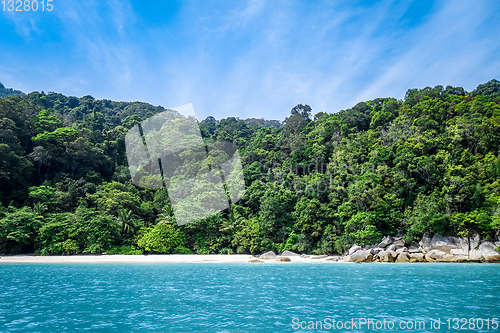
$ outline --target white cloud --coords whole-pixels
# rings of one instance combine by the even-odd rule
[[[45,45],[44,53],[54,49],[54,57],[47,56],[36,63],[14,47],[0,52],[7,65],[0,64],[0,81],[24,90],[53,90],[68,94],[91,95],[98,98],[133,101],[139,100],[166,107],[192,103],[201,119],[211,114],[218,118],[230,116],[283,119],[295,104],[310,103],[314,112],[335,112],[364,100],[389,96],[402,98],[406,89],[438,84],[463,86],[468,90],[500,74],[498,26],[494,21],[499,6],[481,2],[443,2],[435,9],[408,26],[400,22],[415,2],[384,2],[359,6],[349,2],[251,1],[219,4],[196,2],[185,3],[171,24],[148,24],[146,19],[137,17],[130,2],[114,0],[109,2],[68,0],[60,3],[56,14],[62,28],[59,38]],[[44,22],[17,20],[16,29],[29,40],[43,41]]]

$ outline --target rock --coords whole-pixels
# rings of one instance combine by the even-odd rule
[[[395,260],[398,254],[396,251],[389,250],[386,252],[389,252],[392,256]]]
[[[397,247],[393,244],[392,244],[385,250],[390,251],[396,251]]]
[[[422,253],[422,249],[420,248],[415,247],[417,246],[410,246],[410,248],[408,250],[409,253]]]
[[[392,252],[386,251],[380,251],[377,255],[377,259],[381,262],[394,262],[394,256],[390,253]]]
[[[468,251],[461,249],[451,249],[450,252],[451,255],[460,256],[468,256]]]
[[[379,248],[384,248],[393,243],[394,240],[393,237],[389,236],[385,236],[379,244]]]
[[[294,256],[300,256],[299,254],[286,250],[280,255],[283,256],[289,256],[287,257]]]
[[[474,249],[480,245],[481,241],[481,239],[479,234],[478,234],[473,238],[471,238],[470,243],[470,250]]]
[[[484,258],[482,252],[480,250],[472,249],[469,253],[469,259],[475,261],[479,261],[484,260]]]
[[[425,259],[429,262],[441,261],[445,258],[446,254],[445,252],[438,250],[432,250],[425,254]]]
[[[457,256],[449,254],[445,254],[445,256],[439,260],[437,261],[444,262],[458,262],[461,256]],[[465,258],[467,258],[466,256]]]
[[[396,251],[396,253],[401,254],[399,253],[408,252],[408,249],[405,247],[400,247],[402,248],[398,248]]]
[[[276,254],[272,251],[269,251],[264,253],[258,258],[261,259],[275,259],[277,258]]]
[[[330,256],[325,259],[327,261],[339,261],[339,257],[334,256]]]
[[[311,256],[304,254],[300,255],[301,258],[308,258]]]
[[[372,248],[367,251],[374,256],[380,252],[381,251],[383,250],[379,248]]]
[[[410,258],[407,252],[401,252],[403,253],[399,253],[399,255],[397,257],[395,262],[399,263],[403,263],[410,262]]]
[[[308,258],[312,259],[322,259],[328,257],[327,255],[313,255]]]
[[[495,244],[491,242],[483,242],[479,247],[479,251],[481,251],[482,255],[486,261],[500,261],[500,253],[498,253],[495,249]]]
[[[460,249],[468,251],[469,244],[467,239],[463,238],[451,237],[445,237],[437,234],[430,238],[426,234],[419,243],[422,250],[425,253],[429,252],[433,250],[437,250],[450,254],[451,249]]]
[[[410,262],[425,262],[424,254],[422,253],[411,253],[409,254],[410,258]]]
[[[282,257],[278,257],[277,256],[276,261],[283,262],[290,262],[291,260],[291,259],[287,257],[281,256]]]
[[[454,239],[455,243],[458,247],[458,248],[464,250],[467,254],[469,251],[469,242],[467,238],[462,238],[464,237],[458,238],[456,238],[456,237],[452,239]]]
[[[256,259],[253,259],[249,260],[249,263],[265,263],[263,261]]]
[[[393,243],[392,245],[396,246],[396,248],[404,247],[405,245],[405,241],[401,239],[399,240],[398,240],[394,242]]]
[[[423,251],[425,253],[426,253],[432,250],[430,245],[431,239],[430,239],[428,234],[425,234],[422,238],[419,243],[420,247]]]
[[[371,262],[373,257],[369,252],[361,250],[359,250],[355,252],[348,257],[348,261],[353,262]]]
[[[446,253],[449,254],[451,249],[458,249],[459,247],[456,243],[456,238],[452,237],[444,237],[440,235],[436,235],[432,238],[431,245],[433,250],[438,250]]]
[[[361,247],[355,244],[349,249],[348,253],[349,251],[349,255],[351,255],[357,251],[362,249]]]

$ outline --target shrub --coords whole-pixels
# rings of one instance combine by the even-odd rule
[[[177,246],[173,251],[174,253],[181,254],[193,254],[192,250],[183,246]]]
[[[129,246],[123,245],[125,246],[116,246],[110,247],[112,248],[107,251],[107,254],[111,254],[132,255],[142,255],[143,251],[133,246]]]
[[[142,228],[139,235],[137,245],[146,251],[150,252],[167,253],[180,246],[184,246],[186,242],[186,236],[178,227],[171,224],[162,223],[150,228]]]
[[[221,254],[227,254],[229,255],[234,253],[232,249],[230,248],[223,248],[218,252]]]

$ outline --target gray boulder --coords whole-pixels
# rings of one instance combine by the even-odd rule
[[[389,236],[385,236],[379,244],[379,248],[384,248],[393,243],[394,240],[393,237]]]
[[[452,237],[444,237],[440,235],[434,235],[431,242],[431,246],[433,250],[438,250],[446,253],[449,254],[451,249],[458,249],[459,247],[457,243],[456,242],[456,238]]]
[[[461,249],[451,249],[450,252],[451,255],[460,256],[468,256],[468,251],[460,248]]]
[[[445,252],[438,250],[432,250],[425,254],[425,257],[426,261],[430,262],[443,261],[444,257],[445,259],[446,254]]]
[[[491,242],[484,242],[479,246],[479,250],[480,250],[485,260],[490,261],[500,261],[500,253],[498,253],[495,249],[495,244]]]
[[[414,246],[410,246],[408,250],[409,253],[422,253],[422,252],[421,248],[416,247]]]
[[[353,262],[371,262],[373,258],[373,257],[369,252],[361,250],[359,250],[355,252],[348,257],[348,261]]]
[[[480,245],[481,241],[481,238],[479,234],[478,234],[474,236],[476,237],[470,239],[470,248],[471,250],[476,248]]]
[[[468,250],[468,241],[467,239],[452,237],[446,237],[436,234],[430,239],[428,235],[424,235],[419,244],[425,254],[426,253],[435,250],[441,251],[449,254],[452,249],[459,249]]]
[[[392,252],[386,251],[380,251],[377,255],[377,259],[381,262],[394,262],[394,256],[390,253]]]
[[[400,253],[404,252],[408,252],[408,249],[405,247],[401,247],[397,249],[396,252],[397,253],[399,254]]]
[[[387,247],[386,251],[396,251],[397,247],[393,244],[392,244],[388,247]]]
[[[277,257],[277,256],[273,251],[270,251],[266,252],[260,255],[259,259],[276,259]]]
[[[410,262],[425,262],[424,254],[422,253],[411,253],[409,254],[410,258]]]
[[[474,249],[472,249],[469,253],[469,259],[473,261],[480,261],[484,260],[483,254],[482,251]]]
[[[355,244],[349,249],[348,253],[349,251],[349,255],[351,255],[357,251],[362,249],[359,245]]]
[[[422,238],[419,243],[420,247],[423,251],[423,253],[426,253],[432,250],[431,245],[431,240],[428,234],[425,234]]]
[[[401,239],[398,240],[394,242],[393,243],[392,245],[396,246],[396,248],[404,247],[405,245],[405,241]]]
[[[283,256],[289,256],[287,257],[294,256],[299,256],[301,255],[296,253],[286,250],[280,255]]]
[[[276,261],[281,262],[290,262],[291,260],[290,258],[282,256],[279,257],[278,258],[277,256]]]
[[[395,262],[400,263],[405,263],[410,262],[410,257],[407,252],[401,252],[397,257]]]
[[[467,254],[469,251],[469,242],[467,238],[459,237],[461,238],[454,238],[455,242],[455,243],[458,247],[460,249],[466,252]],[[451,249],[450,252],[451,254]]]

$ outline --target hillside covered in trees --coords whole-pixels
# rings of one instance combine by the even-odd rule
[[[205,142],[229,141],[238,146],[242,162],[246,190],[241,200],[213,216],[182,226],[177,226],[167,190],[136,187],[132,184],[125,148],[125,135],[136,123],[167,110],[147,104],[96,100],[90,96],[78,98],[55,93],[24,93],[0,86],[0,253],[9,254],[36,252],[40,254],[111,253],[255,253],[267,250],[282,251],[286,249],[306,253],[341,253],[354,244],[375,244],[384,235],[403,235],[407,242],[417,241],[425,233],[468,236],[478,234],[485,239],[498,238],[500,229],[500,81],[492,80],[469,92],[450,86],[408,90],[404,99],[382,98],[359,103],[352,108],[335,113],[313,113],[309,105],[297,105],[282,123],[257,119],[241,120],[233,117],[219,120],[209,117],[198,124]]]

